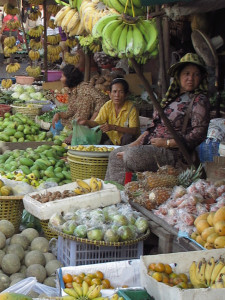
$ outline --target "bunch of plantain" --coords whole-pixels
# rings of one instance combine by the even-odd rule
[[[10,36],[12,37],[6,37],[4,40],[4,46],[11,47],[12,47],[16,44],[16,40],[14,36]]]
[[[17,20],[10,20],[6,23],[7,25],[7,26],[10,30],[14,30],[19,28],[21,25],[19,21]]]
[[[5,46],[4,49],[4,55],[8,57],[12,54],[17,52],[18,50],[17,46],[15,45],[12,47]]]
[[[48,61],[52,63],[53,63],[59,60],[60,59],[60,55],[58,54],[53,54],[55,55],[51,54],[48,53],[47,56]]]
[[[62,49],[60,45],[49,45],[48,44],[47,49],[48,54],[53,55],[59,55],[62,51]]]
[[[41,11],[39,10],[35,10],[29,14],[28,18],[33,21],[36,21],[39,17],[43,16],[41,14]]]
[[[6,66],[6,72],[11,73],[17,72],[20,68],[20,64],[18,63],[10,63],[10,64]]]
[[[29,43],[29,47],[33,50],[39,50],[43,48],[42,43],[41,41],[36,41],[35,39],[31,39]]]
[[[197,262],[193,261],[189,269],[189,274],[191,283],[193,284],[194,288],[204,288],[208,287],[215,288],[224,288],[225,286],[225,265],[224,261],[221,257],[216,261],[212,256],[207,262],[204,258]]]
[[[52,45],[54,45],[58,44],[61,40],[61,38],[59,34],[55,35],[51,35],[47,36],[47,42]]]
[[[29,58],[33,61],[35,61],[39,59],[40,58],[40,54],[39,51],[31,50],[30,50],[28,54]]]
[[[42,35],[44,28],[42,25],[38,25],[40,26],[37,26],[33,28],[30,29],[28,33],[30,36],[36,38],[36,37],[40,37]]]
[[[78,53],[74,54],[68,53],[70,52],[65,52],[65,58],[64,58],[66,63],[76,65],[78,63],[80,59],[80,55]]]
[[[54,25],[54,20],[50,19],[48,23],[48,27],[52,28],[50,29],[55,29],[56,27],[55,23]]]
[[[78,44],[78,40],[75,38],[67,38],[66,43],[66,44],[69,48],[73,48]]]
[[[79,195],[86,194],[91,192],[95,192],[101,190],[102,188],[102,181],[94,177],[91,177],[90,182],[89,184],[82,180],[78,179],[77,178],[76,182],[78,186],[79,187],[75,188],[74,192]]]
[[[39,77],[40,73],[41,75],[41,70],[40,66],[32,67],[33,66],[29,66],[26,68],[26,72],[27,72],[29,76],[34,77],[34,78]]]
[[[3,7],[4,11],[7,15],[14,15],[12,16],[19,14],[20,12],[18,8],[13,5],[12,5],[8,3],[3,5],[5,6]]]
[[[1,82],[2,89],[3,88],[7,89],[10,88],[12,85],[12,80],[10,79],[3,79]]]
[[[87,35],[89,36],[81,36],[79,37],[79,41],[80,45],[85,49],[83,50],[89,50],[94,53],[97,52],[101,51],[101,46],[99,40],[100,39],[96,39],[91,35]]]

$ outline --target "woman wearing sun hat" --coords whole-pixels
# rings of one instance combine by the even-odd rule
[[[206,67],[203,61],[197,54],[192,53],[188,53],[181,58],[179,62],[172,65],[169,70],[169,75],[173,78],[169,88],[164,99],[162,99],[161,104],[165,114],[185,145],[191,150],[198,146],[206,137],[209,121],[209,113],[210,107],[207,95],[207,76]],[[156,110],[153,115],[153,121],[150,127],[133,143],[119,148],[113,151],[110,156],[105,180],[113,180],[123,184],[126,172],[132,172],[155,171],[158,169],[158,165],[171,165],[175,166],[180,159],[184,160],[182,154],[179,150],[173,137],[161,119]]]

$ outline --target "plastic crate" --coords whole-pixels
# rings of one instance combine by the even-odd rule
[[[143,241],[139,241],[138,243],[126,246],[122,246],[116,247],[112,246],[108,247],[104,246],[97,246],[85,243],[81,243],[58,236],[58,240],[57,259],[65,266],[74,266],[92,264],[110,262],[133,259],[138,259],[143,253]]]
[[[123,297],[124,300],[155,300],[145,291],[147,290],[141,289],[124,289],[122,290],[118,290],[118,292],[117,292],[120,297]]]

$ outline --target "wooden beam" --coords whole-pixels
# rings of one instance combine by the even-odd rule
[[[47,74],[48,76],[47,70],[48,72],[47,54],[47,0],[44,0],[43,4],[44,20],[44,79],[47,83],[48,79],[48,78]]]

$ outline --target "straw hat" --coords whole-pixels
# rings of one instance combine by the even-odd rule
[[[182,57],[179,62],[178,62],[174,64],[169,68],[168,72],[170,76],[174,76],[175,71],[183,65],[190,63],[194,64],[198,66],[203,70],[206,71],[206,66],[202,58],[197,55],[198,54],[192,53],[188,53]]]

